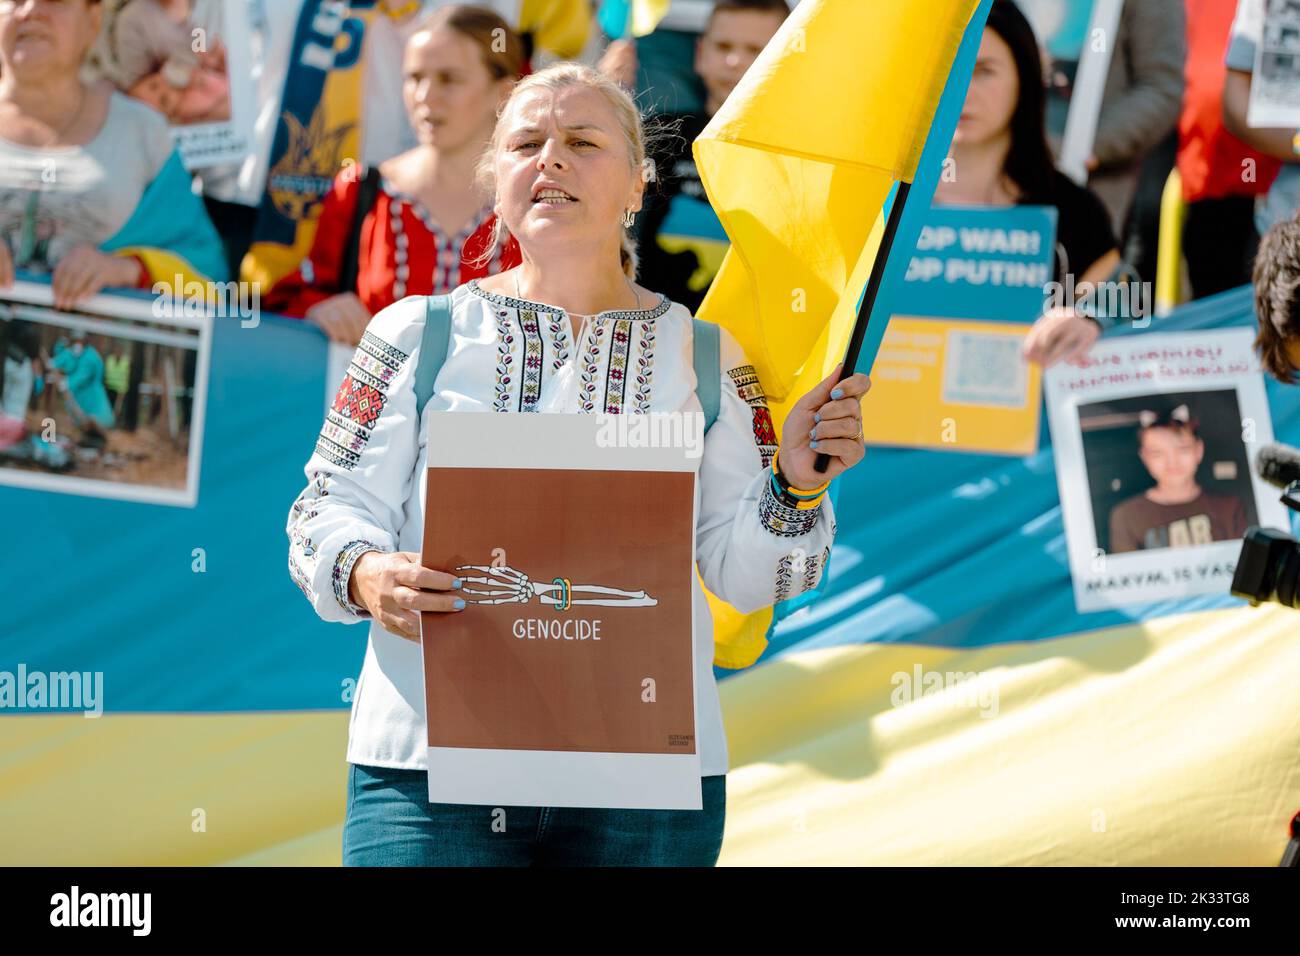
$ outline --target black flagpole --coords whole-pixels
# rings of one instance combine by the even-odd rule
[[[843,364],[842,379],[850,377],[854,373],[869,320],[879,293],[885,270],[911,186],[910,182],[900,181],[885,229],[860,306]],[[831,457],[825,453],[818,453],[813,467],[817,473],[825,473]]]

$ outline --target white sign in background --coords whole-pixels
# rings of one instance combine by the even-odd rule
[[[1241,539],[1192,546],[1104,555],[1098,545],[1079,414],[1080,406],[1111,400],[1152,396],[1180,393],[1234,390],[1242,419],[1240,426],[1259,525],[1289,528],[1289,517],[1276,491],[1260,479],[1252,468],[1258,449],[1273,440],[1271,419],[1250,329],[1125,336],[1095,345],[1084,368],[1060,364],[1047,371],[1044,382],[1076,607],[1081,613],[1229,591]]]
[[[1260,17],[1257,25],[1259,37],[1247,113],[1247,124],[1253,128],[1278,128],[1293,129],[1300,126],[1300,2],[1296,0],[1242,0],[1243,4],[1255,5],[1241,25],[1249,26],[1249,16]]]

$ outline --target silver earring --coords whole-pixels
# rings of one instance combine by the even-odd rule
[[[634,212],[629,208],[624,211],[622,218],[622,225],[625,227],[631,227],[634,223]]]

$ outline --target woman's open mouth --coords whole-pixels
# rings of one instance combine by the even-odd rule
[[[549,205],[561,205],[579,202],[576,198],[561,190],[552,188],[547,188],[539,191],[533,199],[534,204],[539,203]]]

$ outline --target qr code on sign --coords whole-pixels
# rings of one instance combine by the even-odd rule
[[[1024,408],[1028,399],[1027,365],[1021,354],[1024,334],[953,330],[948,332],[945,351],[942,398],[945,403],[1007,408]]]

